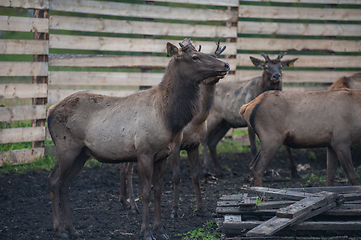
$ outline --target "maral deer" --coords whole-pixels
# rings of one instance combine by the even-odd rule
[[[196,196],[197,210],[199,214],[204,215],[208,213],[204,207],[201,195],[199,180],[199,150],[199,146],[206,133],[206,120],[212,106],[215,86],[218,81],[218,77],[213,77],[203,81],[203,82],[200,86],[200,92],[201,102],[199,112],[197,112],[192,120],[184,129],[182,141],[180,145],[175,147],[171,156],[172,167],[173,169],[174,193],[172,211],[172,217],[174,218],[178,217],[179,199],[179,185],[181,176],[179,167],[180,163],[180,150],[187,150],[188,161]],[[127,205],[126,188],[128,188],[130,204],[130,206],[133,212],[140,212],[135,201],[132,182],[133,163],[121,163],[120,170],[121,189],[120,192],[120,200],[125,207]],[[217,57],[224,51],[226,47],[220,48],[220,39],[218,39],[217,47],[212,56]]]
[[[208,117],[207,132],[205,137],[202,142],[202,145],[204,157],[204,170],[206,174],[211,171],[211,161],[206,149],[208,146],[214,164],[217,176],[222,174],[217,156],[216,149],[218,142],[223,138],[230,128],[246,127],[247,123],[243,117],[239,115],[239,110],[242,105],[249,102],[265,91],[272,90],[282,90],[282,67],[292,67],[296,59],[280,61],[285,53],[279,54],[277,58],[273,60],[267,55],[262,53],[261,55],[265,58],[265,62],[256,58],[250,57],[253,64],[257,67],[263,67],[263,72],[262,76],[246,81],[224,82],[217,84],[214,99],[214,104]],[[251,150],[253,157],[256,153],[255,135],[252,128],[248,128],[248,132],[251,145]],[[289,154],[292,176],[297,177],[298,175],[290,150],[287,149]]]
[[[332,186],[335,179],[338,161],[340,162],[350,183],[353,185],[357,184],[355,172],[352,162],[351,155],[351,145],[357,142],[361,139],[361,90],[353,90],[343,89],[339,90],[314,92],[292,92],[270,91],[264,93],[249,103],[242,106],[239,113],[243,115],[248,124],[253,128],[259,138],[261,143],[261,147],[256,156],[249,165],[254,178],[254,182],[256,186],[263,186],[262,178],[265,170],[275,155],[277,151],[283,144],[289,147],[296,148],[312,148],[327,147],[327,185]]]
[[[330,90],[335,89],[343,88],[356,89],[361,89],[361,73],[356,73],[348,77],[342,77],[335,81],[329,88]]]
[[[141,188],[143,205],[141,231],[147,240],[153,239],[149,223],[149,205],[151,194],[151,182],[153,182],[154,198],[154,220],[153,224],[154,234],[160,239],[168,239],[161,222],[161,195],[167,158],[175,147],[179,145],[181,141],[184,127],[191,121],[198,110],[200,102],[199,97],[199,85],[207,78],[223,78],[229,70],[228,64],[213,57],[194,50],[189,39],[189,44],[185,45],[180,43],[181,49],[167,42],[167,53],[172,57],[165,71],[163,79],[157,87],[139,92],[125,97],[113,97],[83,92],[79,92],[67,97],[49,109],[48,118],[48,127],[56,148],[57,155],[55,165],[48,177],[53,214],[53,227],[61,237],[68,237],[66,230],[73,236],[80,235],[72,224],[68,200],[69,186],[76,175],[80,172],[88,158],[92,157],[105,163],[138,162],[138,170]]]

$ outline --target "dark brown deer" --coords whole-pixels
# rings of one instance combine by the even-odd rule
[[[256,156],[249,165],[254,178],[254,184],[257,186],[263,186],[262,178],[265,170],[275,155],[277,151],[283,144],[289,147],[296,148],[312,148],[327,147],[327,185],[332,186],[335,179],[338,161],[340,162],[349,181],[353,185],[357,184],[356,176],[351,157],[351,145],[361,140],[361,90],[357,90],[341,89],[342,90],[311,92],[287,92],[273,91],[265,92],[249,103],[242,106],[240,112],[259,137],[261,143],[261,147]]]
[[[150,229],[149,214],[149,205],[151,194],[151,182],[153,182],[154,200],[154,213],[153,232],[158,239],[169,239],[164,230],[161,221],[161,195],[167,160],[173,149],[181,143],[184,128],[192,119],[199,109],[199,86],[205,79],[212,78],[222,79],[230,69],[228,64],[213,57],[194,50],[189,39],[189,44],[185,45],[180,43],[181,49],[167,42],[167,53],[172,57],[165,71],[163,79],[157,87],[124,97],[113,97],[83,92],[79,92],[67,97],[49,109],[48,120],[49,131],[56,147],[57,156],[55,165],[48,177],[53,214],[53,227],[61,237],[68,237],[66,230],[73,236],[79,235],[71,222],[68,198],[69,187],[74,177],[78,174],[89,157],[105,163],[138,162],[138,169],[143,203],[141,232],[147,240],[154,239]]]
[[[250,57],[253,64],[257,67],[263,67],[263,72],[262,76],[246,81],[225,82],[217,84],[214,99],[214,104],[208,118],[207,129],[206,135],[202,142],[202,145],[204,157],[204,172],[208,174],[211,170],[211,161],[206,149],[208,146],[214,164],[217,176],[222,175],[222,173],[217,156],[216,149],[218,142],[223,138],[230,128],[246,127],[247,123],[243,117],[239,115],[239,110],[242,105],[249,102],[265,91],[272,90],[282,90],[282,67],[292,67],[297,58],[296,59],[281,61],[281,59],[285,53],[279,54],[277,58],[273,60],[267,55],[263,53],[261,55],[265,58],[265,62],[254,57]],[[251,151],[253,156],[256,154],[257,150],[255,142],[255,135],[252,129],[248,127],[248,133],[251,145]],[[287,149],[288,154],[290,159],[292,176],[296,177],[298,176],[296,167],[292,157],[290,149]]]
[[[342,77],[335,81],[329,88],[330,90],[335,89],[343,88],[356,89],[361,89],[361,73],[356,73],[348,77]]]
[[[171,158],[173,171],[174,191],[172,210],[172,217],[174,218],[178,217],[179,199],[179,185],[181,177],[180,170],[180,150],[186,150],[187,152],[189,166],[195,191],[198,214],[203,215],[209,214],[204,207],[201,195],[199,180],[199,165],[199,146],[206,133],[206,120],[209,114],[213,101],[215,85],[218,81],[217,77],[204,80],[200,87],[201,104],[200,109],[189,124],[184,128],[183,139],[180,145],[174,148]],[[132,175],[133,163],[122,163],[120,169],[121,184],[120,199],[124,207],[127,205],[126,188],[128,188],[130,204],[130,206],[133,212],[139,212],[134,196],[132,184]],[[217,57],[224,51],[226,47],[220,48],[220,39],[218,39],[217,47],[212,56]]]

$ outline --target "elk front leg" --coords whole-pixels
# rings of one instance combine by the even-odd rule
[[[144,237],[145,240],[153,240],[153,237],[151,233],[149,223],[150,225],[149,218],[149,205],[151,197],[151,184],[153,172],[153,156],[143,155],[139,156],[138,157],[138,171],[139,177],[142,196],[143,205],[142,216],[142,220],[141,233]]]
[[[153,227],[158,240],[168,240],[170,239],[166,233],[165,234],[164,228],[161,221],[161,198],[163,185],[163,181],[165,173],[167,162],[167,158],[160,160],[154,162],[153,174],[153,178],[154,200],[154,222]]]

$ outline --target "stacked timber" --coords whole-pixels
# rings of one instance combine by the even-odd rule
[[[277,189],[258,187],[249,187],[241,188],[242,193],[233,195],[223,195],[217,203],[216,213],[222,220],[222,232],[228,236],[241,236],[249,238],[267,238],[277,236],[300,236],[305,235],[309,236],[316,235],[337,235],[344,234],[354,236],[361,236],[361,186],[347,186],[343,187],[325,187],[303,188]]]

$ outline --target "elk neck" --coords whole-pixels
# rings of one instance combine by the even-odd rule
[[[164,116],[165,122],[170,131],[175,134],[182,130],[192,119],[199,109],[200,89],[198,82],[194,79],[187,77],[182,74],[184,71],[178,68],[178,66],[173,58],[166,69],[163,79],[158,87],[158,95],[160,98],[160,108],[161,112]]]

